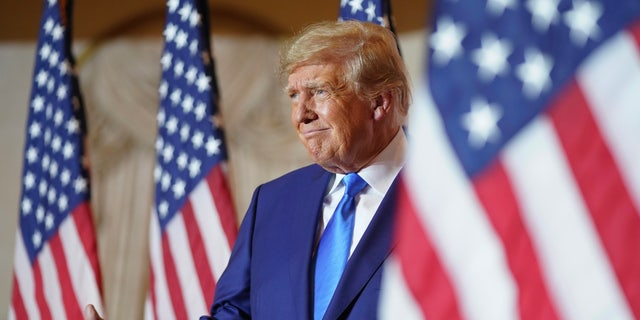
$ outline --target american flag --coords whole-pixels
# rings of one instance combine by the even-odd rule
[[[161,59],[162,77],[159,89],[160,99],[160,108],[157,116],[158,134],[156,142],[157,162],[154,173],[155,183],[155,202],[152,214],[150,230],[150,292],[146,308],[146,317],[174,319],[195,319],[208,312],[208,308],[213,299],[216,282],[226,266],[237,234],[237,226],[232,199],[226,181],[224,167],[227,156],[218,106],[218,92],[210,46],[207,2],[192,0],[168,0],[167,5],[167,15],[164,31],[165,47]]]
[[[22,188],[22,196],[20,202],[19,226],[16,237],[12,301],[9,312],[9,319],[81,319],[84,305],[91,303],[102,313],[101,283],[95,236],[90,207],[90,196],[88,172],[83,165],[84,150],[83,141],[86,128],[82,101],[74,68],[74,60],[71,52],[70,25],[72,9],[71,1],[44,0],[39,34],[26,132]]]
[[[386,270],[381,312],[383,318],[404,319],[640,319],[640,165],[640,24],[640,3],[636,0],[605,1],[589,0],[482,0],[466,1],[440,0],[435,8],[434,23],[428,44],[430,58],[423,85],[418,86],[409,124],[411,151],[403,176],[399,202],[398,247]]]

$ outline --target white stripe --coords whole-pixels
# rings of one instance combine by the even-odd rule
[[[398,320],[396,319],[409,320],[414,320],[425,319],[419,306],[406,284],[399,262],[396,257],[392,256],[385,261],[383,281],[380,299],[379,315],[381,319]]]
[[[623,32],[615,36],[598,49],[584,64],[578,74],[578,81],[592,109],[593,114],[621,172],[631,196],[635,202],[636,210],[640,212],[640,166],[638,162],[640,154],[640,58],[637,45],[631,35]]]
[[[189,319],[196,319],[201,315],[207,313],[207,306],[202,291],[198,275],[194,263],[182,214],[178,212],[171,220],[168,224],[165,231],[168,237],[168,241],[175,266],[186,311]]]
[[[155,309],[158,319],[175,319],[175,316],[172,303],[169,294],[168,287],[165,276],[162,247],[162,241],[157,217],[157,213],[154,208],[151,215],[150,232],[150,257],[151,267],[154,277],[154,284],[155,288],[153,294],[155,298]]]
[[[144,319],[147,320],[152,320],[154,319],[153,314],[153,306],[151,298],[149,292],[148,292],[145,299],[144,312]]]
[[[62,293],[59,280],[57,268],[48,242],[43,248],[37,258],[42,279],[44,292],[49,309],[51,312],[52,319],[67,319],[64,302],[62,298]]]
[[[226,267],[230,256],[231,248],[221,223],[219,214],[214,202],[213,195],[210,190],[206,180],[202,180],[192,192],[190,198],[195,217],[204,243],[208,261],[216,280],[217,281]]]
[[[96,276],[87,256],[81,239],[79,238],[75,221],[71,216],[60,225],[59,232],[61,242],[71,280],[77,301],[82,311],[88,303],[92,303],[100,315],[104,315],[102,301],[96,281]],[[77,212],[76,214],[85,214],[89,212]]]
[[[475,195],[474,191],[455,156],[446,136],[438,113],[430,97],[426,96],[424,90],[417,90],[416,103],[412,109],[412,122],[409,127],[411,131],[409,139],[413,143],[409,161],[407,179],[411,196],[425,226],[431,236],[438,255],[451,276],[453,284],[457,291],[463,317],[474,319],[489,319],[493,320],[518,318],[517,297],[517,288],[507,265],[504,250]]]
[[[35,285],[32,268],[24,245],[21,229],[19,227],[16,233],[16,245],[14,261],[14,269],[16,280],[19,284],[21,298],[28,315],[29,319],[37,320],[41,318],[38,306],[35,297]]]
[[[8,319],[11,320],[15,320],[16,318],[16,317],[13,306],[11,305],[10,304]]]
[[[544,117],[539,117],[522,130],[504,151],[504,165],[511,178],[514,191],[521,205],[524,220],[537,249],[548,285],[557,302],[561,319],[632,319],[615,280],[596,232],[574,182],[560,146],[549,120]]]

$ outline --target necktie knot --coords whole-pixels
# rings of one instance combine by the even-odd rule
[[[358,174],[354,173],[350,173],[345,175],[342,181],[345,185],[345,194],[349,195],[350,197],[354,197],[364,189],[367,185],[366,181],[363,180]]]

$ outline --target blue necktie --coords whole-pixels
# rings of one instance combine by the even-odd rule
[[[345,192],[336,209],[332,217],[328,223],[321,237],[318,247],[316,259],[315,275],[314,308],[314,319],[318,320],[322,318],[338,284],[348,259],[352,239],[355,211],[355,196],[365,188],[367,184],[362,178],[355,173],[350,173],[345,176],[342,181],[345,186]]]

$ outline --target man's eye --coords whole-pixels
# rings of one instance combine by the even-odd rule
[[[294,99],[298,97],[298,93],[296,92],[290,92],[289,94],[289,98],[292,99]]]
[[[315,90],[314,94],[318,96],[325,96],[329,93],[328,90],[322,89],[319,89]]]

